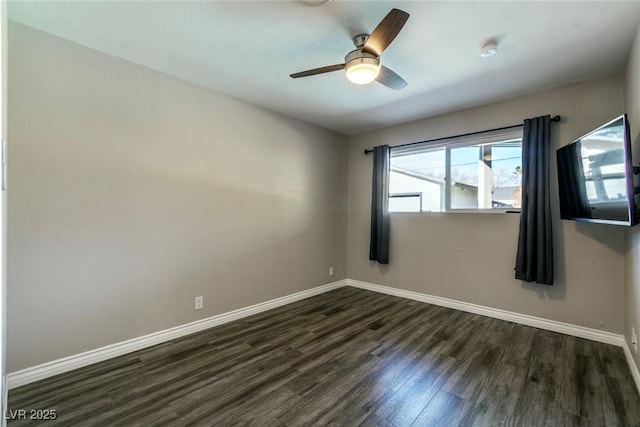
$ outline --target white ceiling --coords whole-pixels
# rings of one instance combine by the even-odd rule
[[[8,14],[10,19],[95,49],[267,108],[346,134],[350,134],[516,96],[604,75],[620,70],[625,65],[634,35],[640,24],[640,2],[581,2],[513,2],[336,1],[314,8],[297,1],[263,1],[155,2],[148,1],[56,2],[9,1]],[[375,82],[365,86],[356,86],[347,81],[342,71],[293,80],[288,74],[308,69],[343,62],[344,55],[354,48],[350,37],[363,32],[370,32],[393,7],[407,11],[411,15],[404,29],[382,56],[382,63],[402,76],[410,84],[398,93]],[[481,58],[478,53],[483,42],[491,38],[498,40],[499,52],[492,58]]]

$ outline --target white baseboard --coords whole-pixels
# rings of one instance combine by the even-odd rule
[[[622,347],[633,378],[640,395],[640,373],[625,339],[623,335],[616,334],[551,320],[479,305],[400,289],[350,279],[346,279],[347,285],[358,288],[400,297],[472,313],[542,329]]]
[[[99,362],[159,344],[216,326],[246,317],[336,289],[345,286],[349,286],[432,304],[534,327],[622,347],[637,387],[640,393],[640,374],[624,337],[620,335],[584,327],[503,310],[455,300],[436,296],[349,279],[345,279],[229,312],[125,341],[56,360],[7,374],[7,389],[14,388]]]
[[[66,372],[162,343],[213,327],[272,309],[342,287],[346,285],[346,279],[331,283],[229,312],[132,339],[56,360],[7,374],[7,385],[9,389],[21,386]]]
[[[350,279],[346,279],[347,285],[354,287],[391,295],[472,313],[547,330],[623,347],[624,337],[621,335],[584,327],[504,310],[479,305],[421,293],[378,285]]]
[[[623,347],[624,353],[631,372],[633,378],[639,394],[640,394],[640,372],[634,360],[630,349],[626,340],[624,340]]]

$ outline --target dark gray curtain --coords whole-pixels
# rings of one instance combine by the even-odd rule
[[[388,264],[389,260],[389,213],[388,209],[389,203],[389,173],[390,169],[389,158],[389,145],[375,146],[373,152],[373,167],[372,190],[371,215],[371,227],[370,250],[369,259],[374,260],[381,264]]]
[[[522,147],[522,197],[518,247],[516,260],[515,275],[516,279],[549,285],[553,285],[553,251],[549,183],[550,131],[551,126],[550,115],[524,120]]]

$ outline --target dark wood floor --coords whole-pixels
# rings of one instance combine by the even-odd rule
[[[343,288],[144,350],[9,391],[9,410],[56,409],[57,420],[40,423],[48,425],[217,425],[367,425],[421,426],[462,425],[640,425],[640,400],[621,348],[418,302],[352,288]],[[9,425],[23,425],[31,422],[13,419]]]

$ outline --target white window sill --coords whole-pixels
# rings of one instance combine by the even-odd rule
[[[514,209],[456,209],[448,211],[424,211],[420,212],[416,211],[392,211],[388,213],[392,214],[503,214],[507,213],[512,214],[520,214],[520,209]]]

